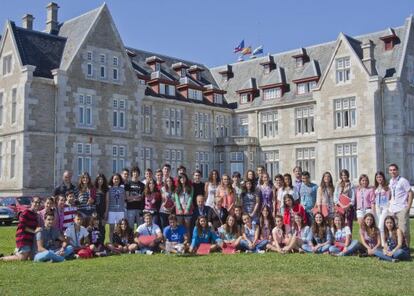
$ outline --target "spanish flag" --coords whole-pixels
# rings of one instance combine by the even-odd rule
[[[248,55],[252,53],[252,49],[250,45],[249,47],[245,47],[241,52],[242,55]]]

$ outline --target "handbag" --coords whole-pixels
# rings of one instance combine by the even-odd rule
[[[210,251],[211,244],[207,243],[201,243],[198,248],[197,250],[197,254],[200,255],[207,255],[211,252]]]
[[[225,254],[235,254],[236,252],[236,247],[231,243],[225,243],[223,244],[222,253]]]
[[[156,235],[142,235],[138,237],[138,240],[140,244],[144,246],[148,246],[152,244],[156,239],[157,238]]]
[[[343,194],[340,194],[339,199],[340,204],[343,206],[347,206],[351,203],[351,199],[347,196]],[[336,212],[337,212],[343,215],[345,214],[345,209],[338,205],[336,205],[335,208]]]

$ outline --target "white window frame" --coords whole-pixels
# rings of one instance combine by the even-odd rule
[[[151,134],[152,132],[152,120],[153,116],[152,115],[152,106],[150,105],[143,104],[141,107],[141,129],[142,133],[147,134]]]
[[[92,174],[92,145],[89,143],[77,143],[76,149],[77,155],[76,154],[77,160],[77,172],[78,176],[82,175],[84,172],[88,172],[91,176]]]
[[[13,88],[11,91],[11,123],[12,125],[16,123],[17,119],[17,88]]]
[[[107,74],[106,71],[106,66],[104,65],[100,65],[99,76],[102,79],[106,79]]]
[[[126,160],[125,160],[127,156],[126,146],[124,145],[113,145],[112,148],[112,166],[111,164],[112,169],[112,173],[120,173],[123,168],[125,168],[126,164]]]
[[[343,143],[335,145],[335,159],[337,176],[339,179],[339,174],[340,170],[345,169],[349,171],[350,175],[350,179],[358,179],[358,151],[357,142],[351,143]]]
[[[16,174],[16,140],[14,139],[12,139],[10,143],[10,179],[11,179],[15,178]]]
[[[278,98],[282,97],[282,91],[280,87],[274,87],[276,88],[271,88],[263,89],[263,100],[269,100]]]
[[[201,151],[197,151],[195,154],[195,168],[196,170],[200,170],[202,174],[202,178],[206,179],[207,178],[210,170],[211,165],[210,160],[211,159],[210,154],[209,152]]]
[[[221,104],[219,105],[223,104],[223,94],[215,93],[213,95],[213,102],[216,104]]]
[[[119,58],[115,56],[113,58],[113,64],[111,64],[115,67],[118,67],[119,65]]]
[[[242,175],[244,175],[244,153],[241,151],[233,151],[235,152],[230,152],[230,172],[231,176],[234,172],[238,172]]]
[[[313,80],[311,81],[297,83],[297,94],[300,95],[309,93],[317,86],[317,82]]]
[[[86,60],[87,59],[89,61],[93,61],[93,52],[92,51],[88,51],[87,54]]]
[[[336,99],[333,101],[334,107],[334,129],[340,129],[353,128],[357,126],[357,114],[356,97],[348,97],[346,98]]]
[[[4,56],[2,60],[2,70],[3,76],[7,76],[7,75],[11,74],[13,69],[12,70],[13,65],[12,60],[13,62],[12,54],[7,54],[9,55]]]
[[[262,157],[265,168],[267,172],[273,181],[274,176],[275,176],[279,173],[280,169],[279,154],[279,150],[275,150],[271,151],[263,151],[262,153]]]
[[[178,137],[182,137],[183,133],[182,130],[183,110],[175,108],[166,108],[163,113],[164,115],[164,131],[167,136]]]
[[[127,108],[127,99],[113,99],[112,104],[112,128],[118,130],[126,130],[127,124],[126,114]]]
[[[315,178],[316,156],[316,148],[314,147],[304,147],[302,148],[297,148],[296,151],[296,166],[297,166],[301,167],[303,171],[307,171],[311,174],[311,178]]]
[[[277,136],[278,134],[278,111],[265,111],[267,112],[262,112],[260,113],[261,125],[261,137],[264,138],[273,138]]]
[[[245,136],[245,137],[249,136],[249,131],[248,129],[249,125],[249,121],[248,116],[242,116],[238,118],[238,125],[239,129],[238,130],[238,135],[241,136]]]
[[[78,122],[79,126],[84,127],[89,127],[93,126],[93,99],[91,95],[78,94]]]
[[[210,122],[210,114],[202,112],[195,112],[194,115],[194,135],[196,138],[203,139],[210,139],[211,135]]]
[[[152,170],[153,169],[153,165],[152,161],[153,157],[153,148],[149,147],[142,147],[140,153],[142,154],[140,155],[141,161],[141,167],[145,169],[144,170],[148,169],[148,168]]]
[[[336,72],[336,83],[339,84],[343,84],[349,82],[351,77],[351,65],[350,58],[349,56],[347,57],[342,57],[338,58],[335,60]]]
[[[112,68],[112,79],[115,81],[119,81],[119,69],[117,68]]]
[[[303,107],[299,107],[294,109],[295,115],[295,134],[297,135],[301,135],[314,133],[315,130],[314,125],[314,106],[305,106]]]
[[[93,77],[93,67],[92,63],[87,63],[87,76],[89,77]]]
[[[177,169],[184,161],[184,151],[179,149],[164,149],[164,159],[165,163],[167,163],[171,165],[171,173],[174,175],[176,173]]]
[[[191,99],[195,100],[202,101],[203,98],[202,93],[200,90],[192,89],[193,88],[188,88],[188,98]]]
[[[100,60],[99,58],[100,64],[106,64],[106,54],[100,54]]]
[[[249,103],[249,96],[251,96],[247,93],[243,93],[241,94],[240,95],[240,102],[241,104],[245,104]]]
[[[0,92],[0,128],[3,124],[4,114],[4,93],[2,92]]]
[[[223,115],[216,115],[215,120],[216,132],[216,136],[217,138],[222,137],[226,137],[230,136],[230,132],[229,134],[230,128],[230,120],[227,116]]]

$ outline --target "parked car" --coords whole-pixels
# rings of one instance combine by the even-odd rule
[[[12,224],[16,217],[16,215],[14,211],[8,207],[4,206],[0,206],[0,224],[3,223],[8,226]]]
[[[12,210],[15,214],[15,218],[18,219],[20,213],[29,208],[30,208],[31,204],[32,197],[28,196],[22,196],[18,197],[6,197],[1,200],[1,204],[6,207],[7,207]]]

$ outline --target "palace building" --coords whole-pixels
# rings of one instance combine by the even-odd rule
[[[262,164],[272,176],[280,172],[290,172],[297,165],[310,172],[313,179],[318,181],[324,171],[331,171],[336,179],[341,168],[348,168],[354,180],[363,172],[373,176],[376,170],[384,170],[389,162],[400,164],[402,174],[414,183],[414,44],[413,17],[408,17],[402,26],[360,36],[353,37],[340,33],[335,41],[213,68],[194,62],[132,48],[124,45],[106,5],[64,22],[58,20],[58,4],[50,3],[47,7],[47,21],[45,31],[33,30],[34,16],[24,15],[22,26],[7,20],[0,42],[0,195],[10,195],[50,193],[66,169],[73,170],[75,177],[86,170],[94,177],[99,171],[108,175],[135,164],[142,168],[159,169],[163,163],[171,163],[173,170],[182,164],[190,171],[201,169],[204,179],[212,168],[217,168],[222,173],[243,172]]]

